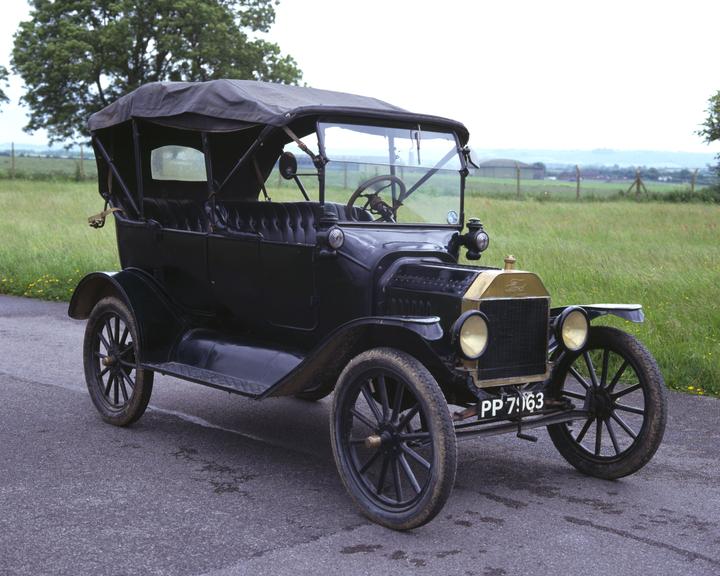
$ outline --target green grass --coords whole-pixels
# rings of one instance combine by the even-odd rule
[[[668,384],[675,389],[720,395],[720,304],[717,291],[720,286],[720,205],[615,202],[592,203],[520,201],[470,195],[466,201],[466,215],[480,217],[491,235],[491,245],[480,263],[500,266],[505,255],[512,253],[518,260],[518,267],[539,273],[553,297],[553,304],[612,302],[637,302],[645,305],[646,323],[637,326],[609,316],[600,321],[619,326],[639,336],[657,357]],[[88,228],[86,217],[101,210],[102,204],[94,183],[35,182],[0,180],[0,292],[49,299],[67,300],[79,278],[89,271],[118,269],[112,219],[101,231]],[[269,190],[274,199],[299,199],[297,192]]]
[[[552,180],[520,180],[520,198],[535,197],[546,200],[576,200],[576,182],[572,181]],[[488,178],[470,177],[467,181],[467,192],[472,195],[494,196],[509,198],[517,198],[517,184],[514,178]],[[610,182],[591,180],[582,180],[580,194],[581,200],[605,200],[614,199],[626,193],[632,182],[628,181],[620,181]],[[649,181],[644,182],[649,194],[665,194],[677,191],[691,190],[689,184]],[[696,190],[701,190],[702,186],[696,186]],[[635,196],[633,191],[630,196]]]
[[[484,264],[501,265],[504,255],[511,253],[518,259],[518,267],[536,272],[541,276],[553,298],[553,305],[613,302],[644,304],[646,323],[637,325],[612,317],[603,317],[600,322],[621,327],[639,337],[655,355],[670,387],[704,393],[720,394],[720,247],[720,206],[712,205],[619,202],[615,203],[545,203],[472,198],[467,203],[467,214],[480,216],[491,237],[491,246],[482,258]]]
[[[18,179],[45,180],[73,180],[77,177],[79,159],[67,158],[17,156],[15,160],[15,174]],[[86,180],[96,181],[97,176],[97,170],[94,158],[85,158],[83,165]],[[9,178],[11,173],[11,158],[7,156],[0,156],[0,178]]]
[[[16,175],[18,179],[45,180],[76,180],[79,160],[70,158],[23,157],[17,156],[16,161]],[[522,179],[520,185],[521,198],[541,198],[545,200],[574,200],[576,196],[576,183],[572,181]],[[467,181],[467,193],[502,198],[515,199],[517,195],[516,182],[514,178],[483,178],[471,176]],[[606,200],[617,199],[618,194],[624,194],[630,185],[629,181],[608,182],[591,180],[583,180],[581,184],[581,200]],[[329,186],[340,187],[346,181],[351,186],[368,177],[355,170],[351,170],[343,174],[341,164],[327,171]],[[645,181],[649,194],[663,194],[690,190],[690,184]],[[93,182],[98,175],[94,158],[86,158],[84,164],[85,178]],[[0,179],[9,178],[11,160],[9,156],[0,156]],[[450,176],[436,175],[433,181],[440,182],[447,180],[447,185],[457,188],[457,173]],[[294,183],[281,180],[278,174],[270,178],[272,188],[285,187],[294,187]],[[695,190],[701,190],[703,186],[697,186]]]
[[[100,230],[91,229],[87,224],[87,216],[101,211],[103,206],[96,183],[34,182],[19,180],[0,180],[0,292],[56,300],[68,300],[78,280],[86,273],[93,270],[113,270],[119,267],[112,218],[108,219],[105,227]]]

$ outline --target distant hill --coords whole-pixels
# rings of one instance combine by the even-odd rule
[[[641,166],[661,168],[701,168],[718,163],[713,153],[703,153],[660,151],[645,151],[641,150],[633,151],[604,149],[588,150],[539,150],[517,149],[486,149],[474,148],[475,153],[480,161],[498,158],[512,159],[527,163],[541,162],[552,168],[578,164],[582,166]]]

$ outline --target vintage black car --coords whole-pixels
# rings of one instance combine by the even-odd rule
[[[113,214],[122,271],[92,273],[81,280],[70,301],[69,316],[87,320],[83,363],[90,397],[106,422],[123,427],[139,419],[148,405],[156,372],[258,399],[291,395],[312,402],[333,393],[330,427],[331,442],[340,478],[364,515],[392,529],[409,529],[426,523],[441,511],[455,481],[457,439],[508,432],[532,441],[531,429],[545,426],[561,455],[581,472],[612,480],[635,472],[649,461],[662,439],[666,415],[663,379],[652,356],[633,336],[608,326],[589,326],[592,320],[610,313],[637,323],[644,318],[640,305],[551,306],[550,295],[537,274],[515,269],[514,257],[507,257],[502,268],[460,264],[461,253],[474,262],[488,246],[489,236],[478,219],[464,220],[464,187],[471,167],[467,128],[454,120],[412,113],[376,99],[328,91],[248,81],[220,80],[201,83],[156,83],[143,86],[90,117],[89,123],[105,209],[89,222],[98,228]]]

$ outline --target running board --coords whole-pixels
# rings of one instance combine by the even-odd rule
[[[290,396],[312,389],[321,388],[331,390],[354,350],[361,349],[361,343],[372,337],[372,331],[385,330],[387,337],[411,338],[420,351],[430,350],[430,343],[440,339],[444,335],[437,317],[363,317],[346,323],[335,329],[310,351],[277,345],[259,340],[247,334],[237,335],[204,328],[193,328],[184,333],[169,354],[147,356],[142,363],[143,368],[222,390],[258,399],[267,397]]]
[[[229,392],[235,393],[254,398],[260,398],[275,382],[264,383],[256,382],[221,373],[176,362],[167,362],[165,363],[144,363],[143,367],[157,372]]]

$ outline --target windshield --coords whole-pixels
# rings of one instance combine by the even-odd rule
[[[423,130],[421,124],[406,128],[334,123],[320,123],[318,127],[325,156],[329,161],[325,168],[325,200],[353,206],[346,213],[348,220],[456,225],[459,221],[461,202],[461,162],[454,133]]]

